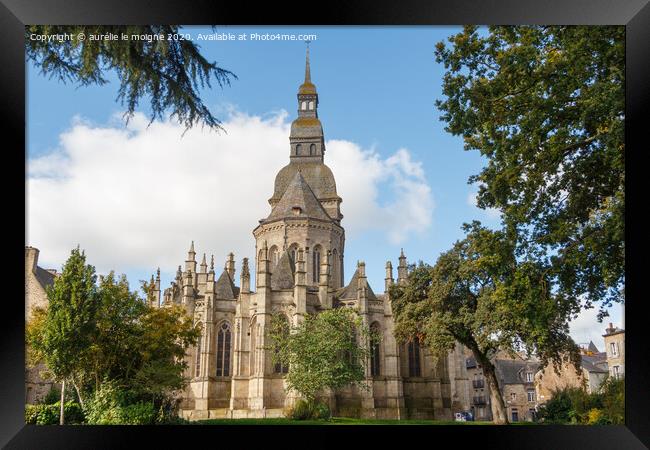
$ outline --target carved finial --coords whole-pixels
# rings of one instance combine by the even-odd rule
[[[242,271],[242,276],[246,277],[250,276],[248,261],[248,258],[243,258]]]
[[[210,270],[213,271],[214,271],[214,256],[212,253],[211,257]]]
[[[156,274],[156,278],[159,282],[160,278],[160,269],[158,266]]]

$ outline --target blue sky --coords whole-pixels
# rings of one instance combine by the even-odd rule
[[[399,241],[387,238],[387,229],[370,225],[346,239],[346,283],[352,275],[357,260],[364,260],[371,285],[376,292],[383,291],[384,263],[390,258],[395,266],[402,246],[410,262],[421,260],[431,263],[463,235],[460,226],[476,218],[491,227],[500,223],[496,214],[478,209],[468,201],[477,189],[467,183],[468,177],[479,172],[484,163],[478,153],[464,151],[461,139],[445,132],[434,103],[441,95],[443,67],[435,62],[434,45],[461,29],[457,27],[240,27],[223,26],[215,31],[237,34],[264,33],[316,34],[311,45],[311,74],[319,94],[319,113],[327,140],[353,142],[367,161],[378,160],[384,164],[401,149],[406,149],[412,163],[419,163],[423,176],[412,180],[429,189],[428,199],[432,202],[430,217]],[[295,41],[249,41],[198,42],[205,57],[239,76],[230,87],[203,90],[202,98],[216,116],[226,122],[233,113],[270,120],[281,111],[287,111],[285,125],[295,118],[297,89],[304,76],[305,43]],[[124,109],[115,101],[118,87],[114,73],[108,76],[110,83],[104,86],[80,87],[45,78],[27,63],[27,137],[29,162],[37,163],[71,161],[70,142],[79,143],[77,132],[92,129],[124,130],[124,123],[114,117]],[[84,231],[87,241],[76,235],[59,234],[56,242],[48,243],[48,225],[64,219],[51,212],[43,225],[28,228],[28,243],[41,249],[41,265],[59,268],[64,261],[61,250],[79,244],[88,249],[89,261],[93,263],[92,247],[98,235]],[[155,250],[144,247],[141,252],[151,252],[150,266],[143,257],[134,258],[117,250],[102,258],[97,270],[110,268],[126,273],[133,286],[138,279],[148,278],[157,265],[165,265],[156,260]],[[405,172],[395,175],[385,170],[376,172],[372,181],[377,193],[377,207],[403,203],[405,194],[395,187]],[[190,238],[197,239],[191,230],[199,225],[188,219],[179,233],[188,237],[176,251],[178,263],[182,265]],[[243,151],[237,154],[242,170],[252,165],[267,143],[261,141],[255,152]],[[253,257],[254,240],[250,234],[256,222],[240,232],[251,249],[240,256]],[[285,141],[272,146],[284,162],[288,162],[288,134]],[[341,192],[344,227],[349,214],[346,199],[354,197],[354,192]],[[211,28],[186,27],[182,30],[195,38],[201,33],[213,33]],[[169,264],[163,268],[163,287],[167,286],[175,271]],[[174,182],[162,178],[146,185],[153,191]],[[221,186],[217,180],[210,185],[219,191],[237,192],[237,186]],[[28,200],[37,206],[39,199],[30,200],[30,189],[37,193],[39,183],[28,183]],[[258,194],[264,201],[270,197],[273,187],[271,183]],[[148,116],[148,100],[142,100],[139,111]],[[619,307],[614,307],[612,320],[620,323]],[[362,163],[356,170],[360,179],[367,175]],[[50,166],[50,177],[59,170],[61,165]],[[268,214],[268,206],[256,213],[260,218]],[[246,177],[241,175],[241,187],[247,184]],[[104,236],[109,236],[112,228],[108,224]],[[221,264],[222,255],[216,254],[217,264]],[[606,328],[604,323],[593,329]],[[119,214],[119,209],[106,215]]]

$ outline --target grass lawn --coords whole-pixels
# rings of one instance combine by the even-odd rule
[[[464,422],[433,420],[414,420],[362,419],[335,417],[329,421],[319,420],[305,420],[301,421],[284,418],[254,419],[212,419],[193,422],[193,424],[206,425],[491,425],[491,422]]]

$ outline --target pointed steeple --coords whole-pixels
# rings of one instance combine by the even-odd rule
[[[299,90],[299,94],[316,94],[316,86],[312,83],[311,78],[310,64],[309,53],[309,41],[307,41],[306,53],[305,74],[304,81]]]
[[[309,52],[309,45],[310,41],[307,41],[306,53],[306,57],[305,78],[305,83],[311,83],[310,69]]]
[[[200,273],[206,273],[207,269],[206,255],[204,252],[200,268],[201,269]]]

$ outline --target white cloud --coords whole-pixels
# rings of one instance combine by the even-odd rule
[[[591,340],[600,351],[604,351],[604,339],[602,336],[607,326],[607,319],[604,319],[600,324],[597,320],[598,307],[590,309],[585,309],[581,311],[577,318],[570,322],[570,334],[571,336],[577,344],[588,344]]]
[[[485,214],[488,218],[493,219],[498,219],[500,216],[500,211],[495,208],[488,208],[484,209],[478,208],[477,203],[477,198],[478,192],[470,191],[467,197],[467,205],[474,207]]]
[[[214,253],[217,268],[222,267],[226,254],[233,250],[238,262],[245,256],[253,257],[254,242],[252,228],[271,211],[267,201],[272,194],[275,175],[289,160],[288,136],[290,124],[284,111],[257,117],[232,111],[224,125],[227,133],[217,134],[209,130],[193,129],[182,135],[184,128],[176,123],[156,121],[150,125],[144,115],[136,114],[127,128],[115,120],[107,125],[96,125],[75,117],[70,129],[60,135],[59,147],[54,153],[30,159],[28,163],[27,198],[28,244],[40,249],[42,266],[59,267],[78,243],[87,253],[99,272],[115,269],[120,272],[151,270],[157,266],[164,272],[173,272],[184,259],[190,240],[194,240],[200,258],[203,252]],[[334,140],[327,142],[326,162],[334,171],[345,217],[343,222],[349,237],[368,229],[378,229],[395,243],[405,240],[410,233],[426,231],[432,220],[433,200],[420,163],[412,160],[407,149],[400,149],[385,160],[373,150],[365,150],[353,142]],[[386,191],[391,201],[384,203],[379,200]]]

